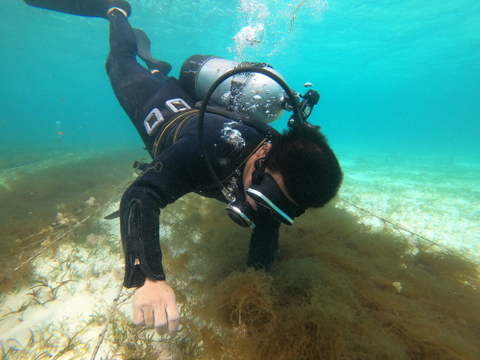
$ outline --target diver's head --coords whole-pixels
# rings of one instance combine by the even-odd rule
[[[280,117],[283,111],[284,92],[280,85],[269,77],[259,73],[241,73],[229,78],[219,85],[209,100],[216,105],[233,112],[239,112],[255,118],[267,123],[271,123]],[[267,64],[246,62],[238,63],[218,57],[206,55],[194,55],[184,62],[181,69],[179,79],[184,90],[196,101],[202,101],[210,87],[217,79],[228,71],[238,67],[251,66],[263,68],[276,75],[281,77],[279,73]]]
[[[256,212],[263,211],[267,211],[275,218],[281,222],[288,225],[292,225],[295,217],[299,215],[305,211],[300,205],[295,202],[286,189],[284,182],[283,175],[277,171],[273,171],[266,167],[265,157],[272,147],[272,143],[267,143],[260,147],[247,161],[244,169],[243,178],[244,188],[247,202]]]
[[[273,138],[271,143],[266,143],[255,152],[246,162],[243,175],[243,183],[247,202],[246,207],[258,211],[267,211],[275,218],[286,225],[292,225],[295,217],[300,216],[309,207],[321,207],[330,201],[338,192],[343,176],[338,160],[329,146],[324,135],[320,133],[317,127],[305,124],[300,124],[286,131],[280,136]],[[248,217],[253,217],[251,210]]]
[[[338,161],[333,151],[328,144],[327,140],[317,127],[303,123],[288,129],[282,135],[272,139],[272,145],[265,157],[265,166],[271,172],[281,174],[286,191],[295,203],[302,209],[322,207],[332,199],[338,192],[343,178],[343,174]]]

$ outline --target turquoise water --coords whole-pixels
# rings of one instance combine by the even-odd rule
[[[282,73],[291,87],[303,93],[303,83],[310,81],[323,96],[310,121],[321,125],[338,153],[381,153],[466,157],[473,161],[480,160],[480,3],[472,0],[439,1],[312,1],[160,1],[133,1],[132,24],[145,30],[152,40],[152,54],[173,63],[172,74],[177,75],[182,62],[193,53],[217,55],[232,59],[238,56],[258,61],[267,61]],[[76,150],[142,146],[111,90],[103,67],[108,50],[108,23],[102,19],[88,19],[30,8],[19,0],[3,0],[0,15],[1,77],[0,138],[1,153],[10,155],[29,149]],[[234,37],[244,26],[263,26],[258,43],[236,51]]]
[[[425,283],[395,278],[396,262],[379,271],[385,248],[393,244],[389,234],[401,234],[410,242],[425,239],[433,252],[448,246],[477,261],[480,257],[479,206],[480,134],[480,2],[472,0],[332,1],[133,0],[132,25],[143,29],[151,37],[153,56],[171,63],[175,77],[185,59],[194,54],[211,54],[227,58],[268,62],[280,71],[292,88],[303,93],[307,81],[323,96],[309,121],[321,126],[344,166],[345,180],[339,196],[317,219],[312,215],[296,226],[298,233],[283,233],[278,266],[289,261],[288,249],[308,253],[298,270],[302,283],[310,277],[317,284],[320,277],[343,272],[351,279],[351,238],[362,244],[359,261],[372,266],[385,294],[393,282],[398,293],[415,287],[428,296],[416,296],[411,317],[386,306],[389,322],[377,334],[397,331],[390,321],[392,313],[408,320],[423,319],[424,311],[434,313],[432,329],[449,329],[444,338],[425,332],[425,338],[413,332],[404,336],[420,349],[426,344],[442,349],[441,343],[478,329],[478,272],[461,286],[472,286],[472,293],[457,292],[424,275]],[[33,358],[38,354],[64,359],[135,358],[117,355],[133,344],[140,343],[139,353],[151,353],[151,331],[131,327],[129,292],[121,287],[123,255],[116,222],[105,224],[103,216],[117,209],[119,197],[132,178],[131,162],[142,157],[142,143],[111,91],[104,67],[108,49],[108,23],[103,19],[82,18],[28,7],[22,0],[3,0],[0,9],[0,209],[0,266],[0,284],[9,290],[0,294],[0,353],[13,352],[13,359]],[[183,298],[185,331],[176,338],[182,352],[192,338],[200,344],[196,320],[186,321],[193,308],[202,327],[212,318],[195,308],[211,290],[193,274],[208,278],[226,271],[223,264],[240,261],[235,254],[209,245],[209,237],[219,244],[234,239],[236,247],[248,245],[229,222],[221,209],[199,219],[193,215],[206,204],[189,196],[166,210],[165,224],[185,237],[165,234],[161,244],[173,253],[191,245],[191,260],[171,258],[171,280]],[[342,257],[327,258],[331,248],[323,246],[329,225],[339,233],[340,254],[347,256],[344,269],[300,272],[303,267],[341,264]],[[357,238],[365,224],[385,234],[385,242],[372,247],[369,238]],[[435,313],[439,300],[453,299],[451,309],[464,310],[466,315]],[[177,220],[186,216],[204,226],[184,235],[183,223]],[[384,338],[358,336],[371,350],[381,348]],[[225,327],[225,342],[228,346],[243,324]],[[322,246],[312,241],[312,253],[327,252],[312,260],[306,238],[318,236]],[[439,278],[455,267],[447,261],[439,265]],[[84,341],[62,356],[72,337]],[[459,330],[442,321],[449,317],[465,327]],[[299,326],[290,326],[292,339],[300,339]],[[323,323],[324,310],[312,313],[308,314]],[[372,317],[370,312],[355,324],[361,327]],[[355,334],[350,325],[337,334]],[[239,41],[248,30],[253,41]],[[276,272],[288,279],[296,271]],[[475,356],[461,358],[477,359],[478,347],[472,340]],[[119,312],[104,324],[118,303]],[[302,294],[292,298],[296,311]],[[437,282],[444,293],[430,291]],[[285,116],[274,125],[284,129]],[[206,234],[197,247],[198,231]],[[253,283],[248,272],[243,275],[247,284]],[[219,237],[213,223],[226,234]],[[102,329],[108,330],[104,338],[98,336]],[[336,334],[328,328],[321,334]],[[54,341],[44,336],[54,332]]]

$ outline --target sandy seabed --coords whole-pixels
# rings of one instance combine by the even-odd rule
[[[131,290],[122,289],[123,259],[117,219],[106,223],[102,217],[117,209],[121,191],[101,199],[85,190],[76,200],[82,208],[82,212],[59,211],[44,227],[49,229],[44,236],[37,237],[35,250],[18,263],[19,268],[2,269],[2,278],[13,278],[21,268],[28,267],[32,270],[28,281],[20,286],[2,291],[0,306],[0,336],[2,359],[179,359],[183,357],[182,343],[159,337],[152,330],[131,326]],[[480,253],[479,217],[480,213],[480,192],[477,179],[480,165],[461,159],[446,161],[429,157],[414,160],[392,156],[374,157],[346,157],[341,161],[346,178],[340,195],[331,205],[359,216],[360,222],[380,232],[385,231],[397,233],[415,242],[421,239],[435,249],[452,248],[463,256],[478,262]],[[196,302],[195,293],[181,299]],[[240,321],[236,333],[246,331]],[[161,232],[167,237],[170,229],[166,226]],[[226,355],[225,359],[242,358],[237,355]],[[187,347],[201,347],[205,345],[200,342]],[[4,186],[3,191],[14,191]],[[119,188],[130,178],[124,179]],[[202,259],[207,262],[215,259]],[[175,279],[177,284],[183,280]],[[176,216],[174,211],[169,216]]]

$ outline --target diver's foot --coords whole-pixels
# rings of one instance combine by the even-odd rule
[[[165,75],[168,75],[172,68],[171,64],[167,62],[159,60],[154,60],[152,61],[148,59],[143,59],[142,57],[142,59],[145,63],[150,71],[153,73],[158,72],[156,71],[160,72]],[[139,57],[141,58],[140,54]]]
[[[112,12],[116,10],[123,14],[126,17],[128,17],[127,11],[126,13],[123,9],[117,7],[113,7],[109,9],[108,8],[107,15],[107,20],[110,15],[111,17]]]
[[[129,3],[127,1],[123,0],[103,0],[106,12],[106,18],[108,19],[111,14],[114,10],[117,10],[121,12],[125,17],[129,17],[131,14],[131,7]]]

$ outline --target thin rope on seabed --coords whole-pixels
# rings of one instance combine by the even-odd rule
[[[17,271],[25,265],[36,259],[40,255],[46,251],[52,246],[64,237],[84,223],[89,219],[95,215],[101,210],[111,204],[115,200],[108,200],[105,204],[101,206],[91,214],[87,216],[83,219],[79,221],[74,225],[70,227],[64,232],[58,235],[54,240],[50,241],[50,244],[39,251],[26,260],[16,267],[9,272],[5,274],[2,278],[7,278],[13,273]],[[45,238],[36,242],[37,244],[46,240]],[[22,241],[32,237],[30,234],[29,236],[21,240]],[[34,235],[42,234],[43,230],[36,234]],[[31,244],[27,246],[31,246]]]
[[[437,242],[404,227],[382,217],[376,214],[375,214],[368,210],[346,200],[342,198],[341,201],[348,205],[353,207],[358,210],[371,216],[372,217],[377,219],[392,226],[392,227],[398,231],[408,233],[433,245],[448,251],[452,249],[447,246],[443,245]],[[473,259],[468,259],[461,254],[458,254],[464,258],[471,261]]]

